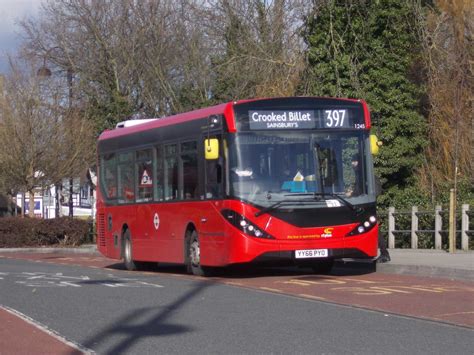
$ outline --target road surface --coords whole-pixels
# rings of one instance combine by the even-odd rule
[[[301,270],[285,269],[235,270],[216,278],[206,279],[185,275],[179,267],[169,266],[150,272],[129,272],[121,269],[121,265],[102,256],[36,255],[12,255],[0,257],[0,319],[10,318],[10,329],[24,323],[22,317],[40,325],[55,340],[65,340],[69,350],[58,350],[53,353],[94,352],[102,354],[115,353],[311,353],[319,354],[392,353],[471,354],[474,347],[474,331],[469,317],[473,312],[473,283],[339,270],[330,276],[312,275]],[[7,355],[10,344],[13,353],[14,337],[3,324],[0,328],[0,350]],[[458,311],[459,304],[464,305],[462,312]],[[16,313],[17,321],[11,319]]]

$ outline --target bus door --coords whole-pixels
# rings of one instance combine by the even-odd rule
[[[200,212],[200,221],[199,232],[201,243],[202,264],[215,265],[225,263],[226,257],[222,252],[225,240],[224,233],[224,222],[220,212],[223,207],[225,167],[225,146],[221,135],[217,134],[210,137],[218,139],[219,155],[217,159],[204,159],[204,205]],[[208,138],[206,134],[201,141],[203,142]]]

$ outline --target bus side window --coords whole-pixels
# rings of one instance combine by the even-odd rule
[[[135,189],[134,174],[133,153],[119,153],[118,179],[119,203],[129,203],[135,201]]]
[[[136,169],[137,175],[136,179],[138,186],[137,192],[138,190],[137,202],[143,202],[152,200],[153,180],[152,151],[151,149],[141,150],[136,152],[136,163],[137,167]]]
[[[222,166],[221,159],[214,160],[206,160],[206,198],[210,199],[214,198],[218,198],[222,197]]]
[[[164,200],[173,200],[178,199],[178,157],[177,144],[169,144],[165,146],[164,169]]]
[[[223,198],[223,181],[224,177],[223,170],[224,161],[223,154],[221,153],[218,159],[212,160],[205,160],[205,198],[210,199]],[[212,138],[217,138],[219,142],[219,151],[221,152],[225,152],[223,140],[221,135],[217,135]]]
[[[163,173],[164,175],[163,167],[164,161],[163,159],[162,146],[158,146],[155,150],[156,154],[155,159],[155,165],[154,172],[155,182],[154,187],[155,185],[155,190],[154,199],[157,201],[162,201],[163,199],[163,191],[164,187],[163,180]]]
[[[197,142],[195,141],[181,143],[181,157],[183,180],[183,196],[180,198],[189,199],[196,199],[198,192],[198,170],[197,147]]]
[[[101,178],[101,183],[102,191],[107,199],[113,199],[117,198],[117,168],[116,157],[113,153],[111,154],[105,154],[102,158],[101,171],[102,169]]]

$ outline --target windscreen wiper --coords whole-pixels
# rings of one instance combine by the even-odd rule
[[[314,198],[319,197],[321,197],[326,200],[326,197],[331,197],[335,198],[356,213],[358,214],[363,210],[359,207],[356,207],[346,199],[339,194],[331,193],[326,193],[312,192],[310,193],[302,193],[292,194],[291,196],[297,195],[300,196],[313,196]]]
[[[355,211],[356,210],[355,206],[348,201],[346,199],[339,195],[334,193],[321,193],[315,192],[311,194],[314,196],[320,196],[324,198],[327,196],[336,198],[336,199],[340,201],[345,205]]]
[[[275,209],[281,205],[285,203],[304,203],[309,201],[293,200],[281,200],[267,207],[263,208],[259,211],[255,213],[255,217],[257,217],[263,214]]]
[[[341,194],[329,193],[313,193],[314,196],[322,196],[324,199],[326,195],[327,196],[333,197],[340,201],[345,205],[348,207],[357,214],[359,214],[363,211],[362,210],[360,207],[356,207],[345,198],[340,195]]]

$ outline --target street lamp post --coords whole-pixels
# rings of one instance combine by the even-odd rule
[[[47,78],[51,77],[52,73],[50,69],[46,66],[46,54],[43,61],[43,65],[37,70],[37,76],[41,78]],[[59,188],[58,184],[56,183],[54,187],[55,187],[55,218],[59,217],[60,211],[60,207]]]
[[[70,112],[72,107],[72,103],[73,93],[72,87],[73,73],[72,69],[68,68],[66,76],[67,76],[68,90],[68,107]],[[43,62],[43,66],[39,68],[37,72],[37,76],[44,78],[51,77],[52,73],[50,69],[46,65],[46,54]],[[69,180],[69,201],[68,205],[69,209],[69,217],[73,217],[73,180],[72,176]],[[56,199],[56,204],[55,209],[56,209],[55,213],[57,218],[59,215],[60,206],[59,195],[59,190],[57,184],[55,185]]]
[[[69,111],[71,110],[72,106],[72,94],[73,96],[72,89],[72,85],[73,73],[72,71],[69,67],[67,71],[68,92],[68,103]],[[69,180],[69,217],[73,218],[73,179],[72,176]]]

